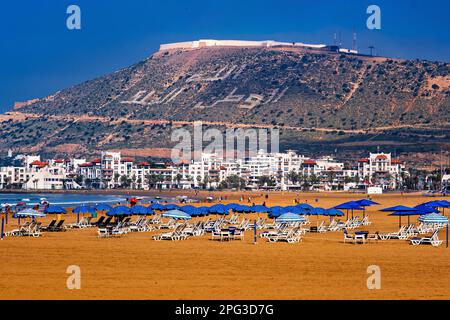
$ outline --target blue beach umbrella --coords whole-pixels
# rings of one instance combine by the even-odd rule
[[[187,220],[191,219],[191,216],[188,214],[182,211],[178,210],[174,209],[176,210],[171,210],[166,212],[162,214],[162,217],[176,219],[180,219]]]
[[[252,212],[259,213],[266,213],[270,212],[270,209],[265,206],[261,205],[257,205],[250,207],[250,209]]]
[[[303,204],[297,204],[296,207],[306,210],[310,210],[314,209],[314,207],[306,203],[301,203]]]
[[[368,207],[369,207],[373,205],[379,205],[379,203],[373,201],[368,199],[363,199],[355,201],[357,203],[362,207],[364,208],[364,212],[367,206]]]
[[[165,210],[176,210],[180,208],[181,207],[175,204],[167,204],[163,207],[165,207]]]
[[[209,207],[203,206],[197,208],[197,212],[202,216],[208,216],[210,214],[209,211]]]
[[[108,216],[123,216],[130,215],[131,213],[130,208],[125,206],[119,206],[115,207],[105,214]]]
[[[226,204],[227,209],[229,210],[236,211],[235,209],[239,208],[242,205],[235,203],[228,203],[230,204]]]
[[[315,207],[317,208],[313,208],[309,213],[311,215],[319,216],[320,215],[328,215],[328,210],[325,209],[320,207]]]
[[[246,205],[238,205],[240,206],[235,209],[237,211],[235,212],[244,213],[250,213],[251,211],[251,207]]]
[[[310,211],[308,211],[300,207],[296,206],[288,206],[284,207],[284,212],[289,213],[301,214],[305,214]]]
[[[374,205],[378,205],[380,204],[371,200],[366,199],[363,199],[355,201],[357,203],[362,207],[368,207]]]
[[[433,214],[424,215],[419,218],[419,221],[429,224],[448,224],[449,220],[446,216],[440,215],[441,214],[431,213]]]
[[[95,210],[98,211],[110,211],[113,207],[107,204],[101,203],[100,204],[96,204],[94,207]]]
[[[436,208],[442,208],[443,210],[443,214],[445,214],[445,208],[449,208],[450,206],[450,202],[446,200],[433,200],[435,201],[431,201],[423,204]]]
[[[352,219],[354,210],[363,211],[364,211],[364,207],[363,207],[358,203],[355,201],[348,201],[350,202],[346,202],[334,207],[335,209],[342,210],[347,210],[347,220],[348,218],[349,210],[351,210],[352,214]]]
[[[91,215],[96,213],[96,210],[93,208],[89,206],[85,205],[81,205],[73,209],[72,212],[73,213],[77,214],[77,223],[80,221],[79,216],[81,214],[91,214]]]
[[[135,205],[130,209],[130,213],[134,215],[149,215],[154,214],[154,211],[149,207],[144,206],[140,205]]]
[[[325,209],[320,207],[316,207],[311,210],[307,211],[306,215],[311,215],[316,216],[318,223],[318,217],[321,216],[328,216],[328,210]]]
[[[163,205],[159,203],[154,203],[149,207],[153,210],[163,211],[166,210],[166,207]]]
[[[342,211],[335,208],[331,208],[327,210],[325,211],[327,211],[327,215],[331,217],[336,216],[345,216],[345,215]]]
[[[292,213],[286,213],[284,214],[283,214],[277,218],[276,217],[276,222],[288,222],[286,223],[293,222],[305,222],[306,220],[306,218],[300,215]]]
[[[184,205],[186,206],[182,206],[178,209],[181,211],[188,213],[195,211],[197,208],[191,205]]]
[[[192,217],[199,217],[204,216],[204,214],[202,210],[198,210],[200,209],[194,207],[193,209],[184,210],[180,210],[186,213]]]
[[[416,215],[420,215],[421,211],[418,209],[401,205],[397,205],[399,206],[390,207],[379,210],[381,212],[391,212],[395,213],[390,215],[399,216],[399,226],[401,226],[401,217],[404,216],[408,216],[408,222],[409,220],[409,216],[414,215],[413,213],[416,213]]]
[[[423,204],[422,204],[414,207],[414,208],[419,210],[421,213],[422,214],[439,213],[441,212],[433,207]]]
[[[181,207],[180,208],[179,210],[184,212],[188,214],[192,217],[197,217],[204,216],[206,211],[208,211],[208,207],[196,207],[189,205]]]
[[[281,216],[281,215],[286,213],[285,208],[280,206],[275,206],[270,208],[270,212],[268,216],[270,218],[277,218]]]
[[[406,216],[408,217],[408,224],[410,224],[410,216],[421,215],[424,213],[420,211],[396,211],[388,215],[391,216],[398,216],[399,218],[399,228],[401,225],[401,217]]]
[[[385,208],[378,211],[382,212],[402,212],[421,211],[418,209],[401,205],[397,205],[399,206],[396,206]]]
[[[435,201],[430,201],[423,204],[433,207],[438,207],[445,208],[450,207],[450,202],[449,202],[446,200],[433,200]]]
[[[227,215],[228,213],[228,209],[226,205],[222,204],[218,204],[214,205],[209,208],[209,212],[213,214]]]
[[[44,209],[44,213],[49,214],[66,214],[67,212],[63,207],[54,205],[52,205]]]
[[[72,212],[76,214],[91,214],[96,212],[95,208],[86,205],[82,205],[73,209]]]

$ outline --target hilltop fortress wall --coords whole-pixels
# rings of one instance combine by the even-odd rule
[[[165,44],[160,45],[160,51],[164,51],[178,49],[186,50],[187,49],[193,49],[205,47],[214,47],[218,46],[225,47],[269,47],[280,46],[301,47],[315,49],[324,49],[328,47],[323,44],[306,44],[297,42],[279,42],[271,40],[261,41],[253,41],[231,40],[216,40],[208,39],[206,40],[200,40],[194,41]]]

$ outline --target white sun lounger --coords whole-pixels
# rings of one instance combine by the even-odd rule
[[[415,238],[413,238],[410,240],[412,245],[416,245],[415,246],[423,244],[430,244],[435,247],[442,245],[443,241],[444,240],[439,240],[438,235],[438,230],[435,230],[431,237]]]

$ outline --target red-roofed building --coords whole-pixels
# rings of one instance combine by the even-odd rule
[[[32,162],[31,162],[29,166],[30,166],[31,171],[39,171],[39,170],[48,166],[48,162],[40,161],[41,160],[36,160]]]
[[[307,161],[306,159],[303,163],[304,166],[308,165],[312,166],[310,165],[314,166],[318,164],[317,163],[316,160],[312,160],[308,159]]]
[[[94,165],[92,163],[88,162],[89,163],[84,163],[79,165],[80,168],[84,168],[91,167]]]
[[[318,168],[316,160],[311,159],[307,159],[303,161],[302,165],[302,169],[303,173],[305,176],[309,176],[317,174],[317,170]]]
[[[402,182],[402,172],[406,172],[403,164],[400,160],[392,159],[391,153],[371,153],[367,161],[360,161],[365,159],[361,159],[358,164],[359,175],[362,181],[366,181],[366,184],[374,186],[380,186],[385,189],[395,189],[399,187]]]

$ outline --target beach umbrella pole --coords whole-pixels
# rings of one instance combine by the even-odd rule
[[[446,230],[446,248],[448,248],[449,244],[448,240],[449,236],[449,230],[448,225],[447,223]]]
[[[1,240],[3,240],[4,236],[4,218],[2,218],[1,227],[1,233],[0,237],[1,235]]]
[[[257,242],[257,223],[255,219],[254,224],[254,244],[258,243]]]

